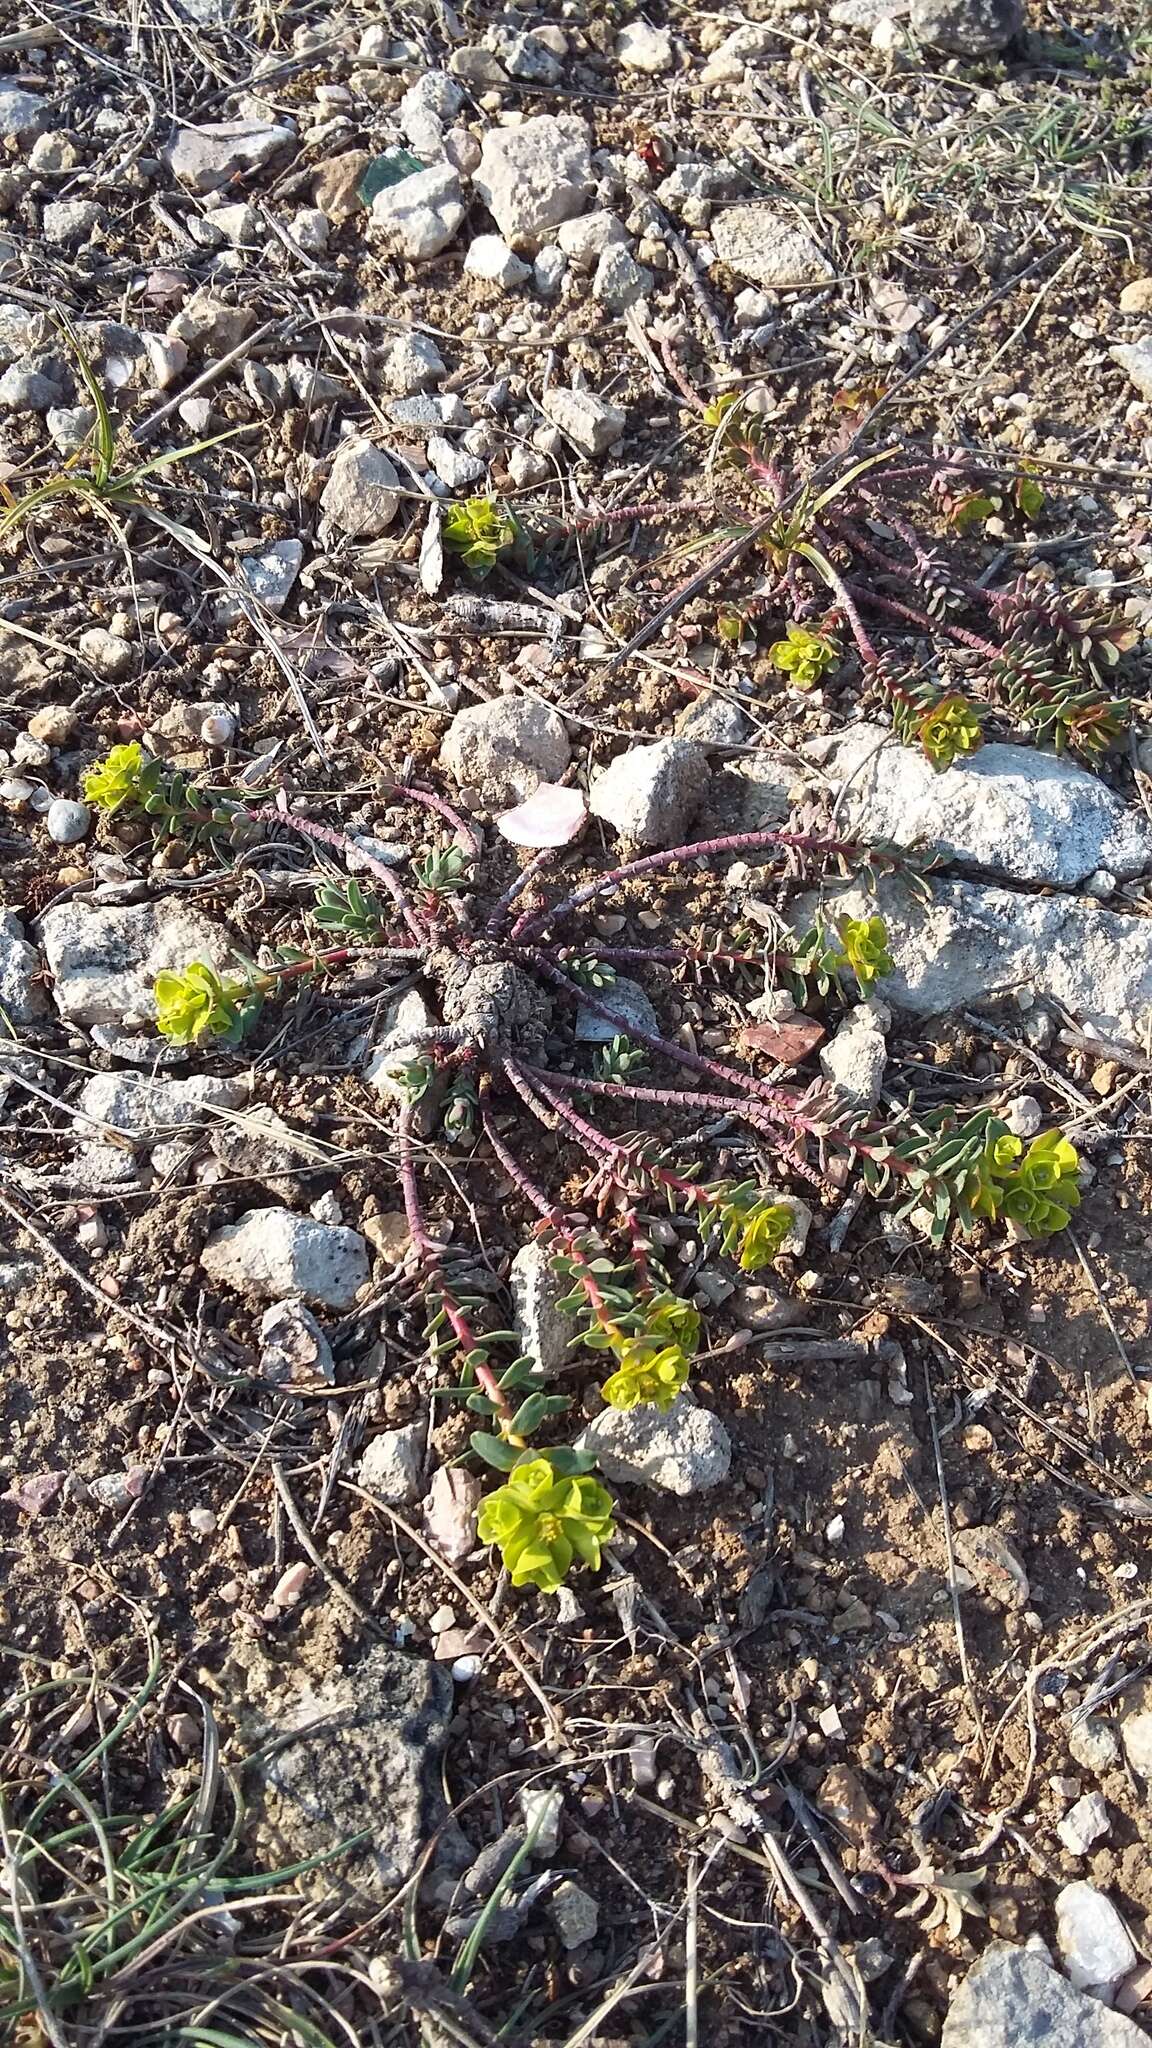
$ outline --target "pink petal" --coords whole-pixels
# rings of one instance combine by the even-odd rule
[[[503,837],[514,845],[536,849],[566,845],[576,838],[583,829],[587,818],[587,803],[581,791],[560,785],[541,783],[528,799],[496,819],[496,828]]]

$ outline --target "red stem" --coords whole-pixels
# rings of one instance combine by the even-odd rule
[[[473,826],[436,793],[427,789],[422,785],[397,784],[393,784],[393,792],[396,796],[423,806],[445,819],[470,849],[472,859],[478,858],[483,848],[482,837]]]
[[[525,867],[498,899],[485,926],[485,936],[494,937],[502,931],[508,912],[524,891],[544,868],[556,858],[557,849],[547,848],[535,854]]]
[[[442,1278],[442,1252],[428,1234],[417,1183],[413,1145],[412,1105],[403,1103],[398,1120],[398,1157],[400,1181],[406,1216],[412,1240],[427,1276],[437,1284],[439,1298],[462,1353],[466,1356],[478,1349],[476,1334]],[[476,1379],[496,1407],[503,1435],[510,1436],[514,1412],[486,1362],[479,1360],[473,1366]]]
[[[532,934],[534,928],[555,923],[560,917],[569,915],[597,896],[627,880],[693,859],[731,852],[747,854],[776,847],[847,855],[860,852],[859,841],[822,841],[815,835],[757,831],[727,835],[687,844],[645,856],[612,870],[545,910],[526,913],[513,928],[508,941],[512,945]]]
[[[432,935],[416,914],[404,889],[390,869],[356,844],[350,835],[272,806],[262,806],[245,814],[252,820],[271,823],[296,831],[304,837],[329,846],[345,854],[356,851],[373,877],[380,882],[396,904],[410,930],[421,945],[428,945]]]

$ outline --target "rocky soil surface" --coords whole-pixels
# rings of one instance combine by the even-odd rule
[[[244,1958],[284,1951],[291,2010],[345,1957],[323,2040],[624,2047],[667,2042],[1134,2048],[1152,2034],[1152,1469],[1152,713],[1152,38],[1137,6],[1052,11],[1007,0],[757,0],[748,9],[308,5],[275,16],[242,0],[149,0],[87,18],[53,5],[0,32],[0,1304],[0,1619],[7,1714],[40,1674],[80,1673],[104,1728],[150,1642],[164,1671],[130,1773],[148,1807],[221,1755],[247,1800],[238,1856],[277,1898],[219,1933]],[[606,1406],[539,1233],[531,1192],[596,1230],[606,1155],[566,1106],[706,1180],[750,1181],[793,1210],[778,1257],[745,1273],[696,1216],[644,1210],[648,1248],[702,1322],[696,1370],[669,1405]],[[516,1588],[476,1526],[486,1475],[426,1331],[436,1260],[457,1262],[486,1330],[510,1329],[616,1500],[601,1571]],[[994,1113],[1021,1142],[1059,1126],[1079,1152],[1081,1206],[1042,1241],[986,1221],[935,1244],[824,1140],[941,1111]],[[1079,695],[1058,727],[997,666],[1021,589],[1041,591]],[[163,989],[192,964],[274,994],[230,1036],[166,1034]],[[882,916],[889,962],[873,986],[792,972],[805,933]],[[24,2048],[88,2038],[53,2024],[0,1885],[0,2003]],[[450,1056],[467,1035],[557,1082],[545,1104],[507,1077],[461,1108]],[[93,767],[137,745],[192,797],[110,807]],[[732,1059],[809,1119],[796,1142],[705,1092]],[[901,723],[958,697],[977,704],[975,739],[944,766]],[[530,975],[495,940],[515,915],[536,949]],[[32,1765],[0,1762],[0,1816]],[[1102,676],[1116,718],[1092,745]],[[348,882],[377,905],[366,944]],[[60,1768],[91,1721],[52,1736]],[[581,889],[578,924],[544,914]]]

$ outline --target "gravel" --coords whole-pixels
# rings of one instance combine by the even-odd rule
[[[320,1383],[334,1384],[336,1376],[335,1363],[327,1337],[302,1300],[294,1297],[273,1303],[264,1313],[259,1324],[261,1377],[275,1385],[290,1388],[295,1386],[310,1387]]]
[[[78,1099],[77,1131],[88,1134],[93,1122],[107,1126],[112,1131],[145,1144],[165,1135],[194,1129],[208,1121],[214,1108],[239,1109],[247,1099],[248,1087],[243,1081],[198,1075],[185,1080],[144,1078],[128,1072],[94,1074],[82,1087]]]
[[[231,185],[238,175],[253,171],[296,146],[296,131],[286,125],[241,120],[179,128],[160,154],[176,178],[192,193],[204,195]]]

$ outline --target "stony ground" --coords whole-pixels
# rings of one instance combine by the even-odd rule
[[[226,1976],[287,1955],[280,1994],[300,2017],[323,1974],[325,2042],[816,2043],[1131,2044],[1152,2030],[1152,1596],[1147,1583],[1152,1015],[1152,232],[1152,39],[1137,7],[1016,12],[1011,0],[844,0],[714,11],[604,7],[266,10],[224,0],[150,0],[119,15],[46,8],[0,42],[0,823],[5,871],[0,931],[0,1290],[0,1611],[8,1693],[0,1820],[30,1780],[36,1683],[84,1683],[89,1710],[42,1736],[56,1766],[158,1666],[125,1770],[144,1811],[193,1782],[258,1751],[238,1867],[268,1874],[370,1831],[344,1859],[296,1878],[301,1904],[209,1929]],[[537,847],[557,842],[526,905],[554,902],[637,852],[788,824],[931,856],[927,875],[747,854],[652,871],[584,911],[577,949],[776,944],[816,903],[885,918],[893,966],[869,1004],[810,990],[802,1009],[743,968],[636,967],[627,1026],[877,1119],[951,1105],[995,1111],[1023,1136],[1060,1125],[1082,1156],[1083,1201],[1070,1230],[1031,1244],[984,1225],[935,1249],[813,1145],[792,1171],[764,1136],[691,1104],[609,1104],[604,1127],[804,1198],[791,1248],[750,1281],[686,1220],[653,1219],[656,1249],[705,1320],[703,1358],[671,1413],[606,1411],[570,1344],[521,1178],[472,1132],[420,1124],[414,1159],[429,1230],[575,1403],[618,1498],[610,1555],[554,1596],[512,1587],[476,1534],[476,1465],[424,1336],[429,1282],[401,1189],[395,1050],[451,1010],[455,962]],[[751,531],[779,488],[792,506],[883,449],[893,481],[859,507],[881,556],[912,526],[936,568],[936,601],[874,566],[865,580],[928,614],[867,613],[873,640],[910,673],[967,688],[977,660],[938,620],[987,631],[983,600],[1029,571],[1117,619],[1126,714],[1102,756],[1056,755],[1012,709],[993,702],[981,752],[941,773],[892,737],[892,707],[839,615],[838,662],[799,689],[772,653],[796,607]],[[314,946],[317,884],[383,887],[456,846],[462,918],[421,964],[355,956],[268,1006],[239,1046],[173,1047],[155,1032],[157,972]],[[111,748],[137,742],[199,783],[339,835],[335,846],[269,821],[235,841],[99,811],[83,777]],[[506,1092],[496,1127],[549,1199],[592,1217],[589,1149]],[[515,1030],[557,1075],[583,1074],[606,1019],[548,984],[559,928]],[[56,2010],[0,1894],[0,2002],[28,1993],[20,2048],[92,2039],[90,2011]],[[461,556],[452,507],[485,496],[519,523],[496,565]],[[157,1975],[116,1981],[110,2041],[156,2027]],[[924,480],[950,457],[980,482],[977,513]],[[285,2010],[250,2021],[250,2039],[308,2040]],[[736,461],[721,401],[735,393],[756,459]],[[546,818],[498,825],[542,784]],[[658,1051],[644,1080],[692,1084]]]

